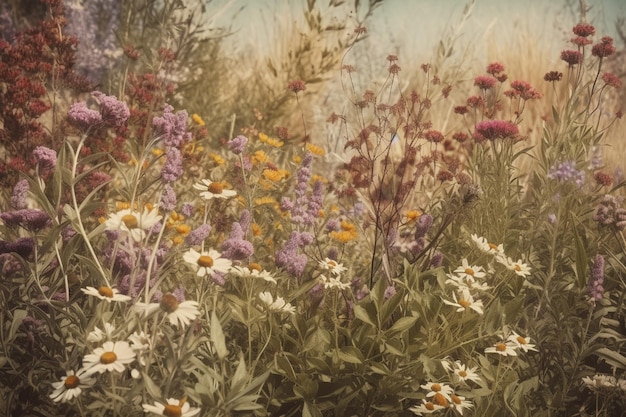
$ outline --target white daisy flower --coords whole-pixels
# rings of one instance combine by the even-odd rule
[[[265,270],[260,270],[251,266],[252,268],[235,266],[230,270],[239,276],[244,277],[260,278],[268,282],[275,284],[277,284],[276,279],[272,275],[272,274]]]
[[[50,397],[55,402],[60,402],[65,403],[77,397],[81,394],[83,389],[89,388],[95,384],[96,380],[90,376],[86,374],[85,370],[81,369],[76,373],[72,370],[68,370],[65,376],[61,377],[60,381],[52,383],[54,390]]]
[[[342,264],[335,261],[327,257],[323,260],[319,262],[319,265],[325,270],[329,270],[332,275],[337,276],[338,276],[343,272],[347,270]]]
[[[512,271],[519,276],[525,277],[531,275],[531,268],[525,263],[520,259],[518,261],[514,261],[509,257],[498,257],[498,261],[502,264],[508,269]]]
[[[455,409],[460,415],[464,415],[463,414],[464,409],[467,409],[472,407],[473,405],[470,401],[466,400],[464,396],[460,396],[453,394],[451,394],[451,398],[450,407]]]
[[[93,331],[89,333],[87,337],[87,341],[92,342],[98,343],[104,340],[111,340],[115,329],[113,325],[109,323],[104,323],[104,331],[95,326]]]
[[[195,270],[198,277],[212,276],[217,272],[224,274],[228,273],[232,265],[232,261],[226,258],[222,258],[220,253],[212,249],[208,251],[198,252],[193,249],[189,249],[183,256],[184,261],[191,265],[194,270]]]
[[[472,279],[468,279],[465,277],[461,277],[456,275],[450,274],[445,274],[449,277],[444,283],[449,284],[459,288],[467,288],[471,290],[486,291],[493,288],[487,284],[483,282],[479,282]]]
[[[619,387],[618,381],[615,377],[608,375],[597,374],[591,377],[583,377],[582,380],[585,386],[594,391],[610,389]]]
[[[518,348],[516,344],[509,341],[505,342],[506,341],[501,341],[492,346],[485,349],[485,353],[495,353],[504,356],[517,356],[516,348]]]
[[[504,255],[504,248],[502,243],[498,245],[488,242],[487,238],[476,236],[478,235],[472,233],[471,238],[481,251],[494,255]]]
[[[141,212],[130,209],[124,209],[112,214],[106,221],[105,224],[107,230],[118,231],[123,235],[130,235],[132,239],[136,242],[143,240],[147,234],[146,231],[150,231],[163,217],[158,214],[158,210],[156,207],[150,210],[146,208]]]
[[[350,284],[342,282],[339,277],[327,277],[324,275],[320,275],[318,278],[320,282],[324,287],[326,289],[338,288],[339,290],[343,290],[350,289]]]
[[[265,304],[268,310],[272,311],[283,312],[291,314],[295,314],[296,310],[295,306],[294,306],[289,303],[285,302],[284,297],[277,297],[275,301],[272,294],[268,292],[261,292],[259,295],[259,299]]]
[[[139,333],[135,331],[132,335],[129,336],[127,340],[129,341],[131,349],[136,353],[138,362],[142,365],[145,365],[145,353],[149,351],[152,346],[152,342],[150,336],[142,331]]]
[[[82,292],[88,295],[97,297],[102,300],[106,300],[107,302],[118,301],[126,301],[131,300],[131,296],[124,295],[119,293],[119,290],[105,286],[102,286],[97,289],[88,285],[86,288],[81,289]]]
[[[152,413],[157,415],[170,417],[174,416],[181,417],[191,417],[196,415],[202,410],[199,408],[191,408],[189,404],[186,401],[186,397],[184,397],[180,400],[172,398],[167,399],[167,404],[162,404],[155,401],[155,405],[145,404],[142,405],[144,412]]]
[[[143,313],[146,317],[150,316],[160,310],[165,311],[167,320],[174,326],[183,328],[190,324],[192,320],[200,316],[199,305],[196,301],[187,301],[179,302],[177,298],[171,293],[167,293],[162,296],[160,303],[136,303],[135,308],[137,311]]]
[[[83,362],[87,373],[91,375],[95,373],[103,373],[107,371],[113,371],[122,372],[125,370],[125,366],[131,363],[135,360],[136,354],[130,347],[128,342],[124,341],[116,341],[118,342],[107,341],[100,347],[95,349],[91,354],[85,355]]]
[[[461,288],[459,291],[459,297],[457,300],[457,294],[453,292],[453,297],[454,301],[443,299],[443,302],[448,305],[458,307],[456,311],[461,312],[467,311],[469,309],[473,310],[479,314],[483,314],[483,305],[482,300],[475,300],[471,294],[468,288]]]
[[[477,278],[483,278],[487,275],[484,271],[483,267],[474,265],[469,265],[467,259],[462,259],[462,265],[453,271],[455,273],[460,277],[465,279],[474,281]]]
[[[224,183],[220,182],[215,182],[208,179],[203,179],[198,183],[194,183],[193,188],[200,191],[200,196],[206,200],[217,199],[227,199],[236,196],[237,192],[233,190],[224,188]]]
[[[517,347],[521,349],[525,352],[531,351],[538,351],[534,344],[530,344],[530,338],[526,336],[526,338],[521,336],[515,332],[511,332],[513,333],[507,339],[507,341],[513,342]]]
[[[444,406],[437,405],[430,401],[423,399],[421,404],[417,406],[410,407],[409,410],[415,414],[421,416],[427,414],[431,414],[435,412],[444,408]]]
[[[444,406],[448,403],[444,403],[444,398],[447,402],[451,402],[451,395],[454,391],[452,387],[446,384],[437,383],[433,382],[429,382],[429,383],[419,386],[423,389],[431,391],[426,394],[427,399],[431,397],[434,404]]]
[[[447,360],[442,360],[441,363],[445,370],[453,373],[455,378],[457,381],[467,383],[467,381],[472,381],[477,383],[481,383],[481,379],[476,371],[479,367],[474,367],[470,368],[458,360],[451,362]]]

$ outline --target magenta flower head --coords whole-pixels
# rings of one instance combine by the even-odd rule
[[[525,81],[520,80],[516,80],[511,83],[511,87],[514,91],[516,96],[520,97],[524,100],[538,99],[542,97],[542,94],[533,88],[531,84]]]
[[[475,128],[474,138],[479,142],[486,140],[490,140],[511,138],[515,138],[519,133],[518,126],[511,122],[500,120],[487,120],[478,123]]]
[[[597,254],[594,258],[593,263],[591,267],[590,276],[589,280],[588,287],[589,294],[594,301],[599,301],[603,298],[604,289],[603,285],[604,279],[605,259],[601,254]]]
[[[95,125],[99,124],[102,120],[102,115],[97,111],[88,108],[84,102],[79,102],[73,104],[68,111],[67,115],[68,117],[68,121],[74,126],[82,130],[86,130]]]
[[[498,62],[488,64],[486,72],[491,75],[495,76],[503,72],[504,72],[505,68],[504,65]]]
[[[7,227],[13,227],[20,226],[27,230],[36,231],[48,226],[51,224],[51,219],[44,211],[36,209],[27,209],[22,209],[8,212],[0,213],[0,219],[3,220]]]
[[[28,180],[24,179],[20,179],[16,184],[13,189],[11,197],[10,202],[11,207],[15,209],[22,209],[27,208],[26,200],[30,188]]]
[[[425,132],[424,131],[424,136],[427,141],[430,142],[435,143],[439,143],[443,141],[444,137],[442,133],[438,131],[434,130],[429,130]]]
[[[613,45],[613,38],[606,36],[601,39],[601,42],[597,44],[592,47],[592,55],[601,58],[607,57],[612,55],[616,52],[616,48]]]
[[[57,160],[57,154],[55,150],[48,148],[44,146],[39,146],[34,149],[32,153],[38,165],[39,171],[42,174],[49,172],[55,168]]]
[[[245,151],[248,140],[248,138],[242,135],[240,135],[228,141],[228,146],[231,151],[235,154],[240,154],[244,152]]]
[[[615,75],[612,73],[604,73],[602,76],[602,80],[604,81],[606,85],[616,88],[621,88],[622,84],[621,80]]]
[[[494,87],[494,86],[497,81],[496,79],[490,76],[477,76],[474,81],[474,85],[479,87],[479,89],[484,90],[488,90]]]
[[[301,80],[295,80],[288,83],[288,89],[297,94],[298,92],[306,90],[306,86],[304,82]]]
[[[562,51],[560,56],[562,60],[563,60],[568,63],[569,67],[573,67],[573,66],[581,63],[582,61],[582,53],[578,51],[570,50],[566,50]]]
[[[595,34],[595,28],[593,25],[584,23],[580,23],[573,27],[573,33],[577,35],[577,36],[586,37],[591,36]]]
[[[111,126],[119,127],[124,125],[130,116],[130,111],[127,105],[113,96],[109,96],[99,91],[96,91],[91,94],[100,101],[100,111],[103,121]]]

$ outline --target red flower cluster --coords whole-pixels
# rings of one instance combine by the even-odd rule
[[[595,28],[593,25],[584,23],[580,23],[573,27],[573,33],[581,37],[586,37],[591,36],[595,34]]]
[[[542,94],[531,86],[529,82],[518,80],[511,82],[511,89],[504,93],[506,95],[510,97],[519,97],[524,100],[538,99],[542,97]]]
[[[550,82],[560,81],[562,79],[563,75],[561,72],[555,71],[550,71],[544,75],[544,80]]]
[[[479,87],[479,89],[484,90],[488,90],[494,87],[494,86],[497,81],[496,79],[490,76],[477,76],[474,81],[474,85]]]
[[[613,44],[613,38],[606,36],[601,38],[601,42],[597,44],[592,47],[592,55],[601,58],[607,57],[612,55],[617,51]]]
[[[475,127],[474,139],[479,142],[486,140],[490,140],[512,138],[516,137],[519,133],[518,126],[511,122],[500,120],[487,120],[478,123]]]
[[[581,63],[582,61],[582,53],[578,51],[570,50],[566,50],[562,51],[560,56],[562,60],[563,60],[568,63],[569,67],[573,67],[573,66]]]
[[[612,73],[604,73],[602,76],[602,80],[604,81],[606,85],[617,88],[621,88],[622,84],[621,80],[615,75]]]
[[[301,80],[295,80],[288,83],[288,89],[297,94],[298,92],[306,90],[306,86],[304,82]]]

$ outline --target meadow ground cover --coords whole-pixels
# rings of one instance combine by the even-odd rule
[[[618,74],[622,49],[583,18],[574,24],[553,67],[537,68],[534,80],[509,77],[511,64],[495,59],[474,73],[450,62],[455,37],[444,38],[431,61],[408,71],[400,56],[387,55],[383,82],[362,88],[356,48],[367,40],[367,21],[382,1],[355,4],[357,24],[330,25],[314,1],[306,2],[306,28],[285,62],[270,59],[231,89],[227,68],[238,63],[221,46],[229,28],[206,28],[199,19],[208,11],[201,2],[40,1],[26,15],[17,1],[0,9],[0,308],[0,411],[6,416],[413,416],[621,416],[626,408],[626,215],[622,172],[604,161],[607,139],[621,118],[622,82]],[[313,126],[308,107],[332,75],[339,79],[343,107],[327,109],[328,128]],[[343,11],[343,2],[331,1],[328,7]]]

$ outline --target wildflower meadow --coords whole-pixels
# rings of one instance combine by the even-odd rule
[[[626,415],[626,211],[621,124],[626,37],[608,37],[589,16],[583,1],[549,66],[534,65],[527,76],[518,75],[522,58],[489,58],[474,66],[457,51],[461,36],[443,36],[435,51],[413,66],[392,52],[377,63],[368,62],[369,23],[385,0],[302,2],[304,22],[260,61],[227,46],[234,29],[210,19],[223,11],[207,1],[18,0],[0,4],[0,416],[307,416],[617,417]],[[468,1],[459,24],[470,18],[475,1]],[[351,18],[328,20],[329,10]],[[617,31],[626,35],[623,19]]]

